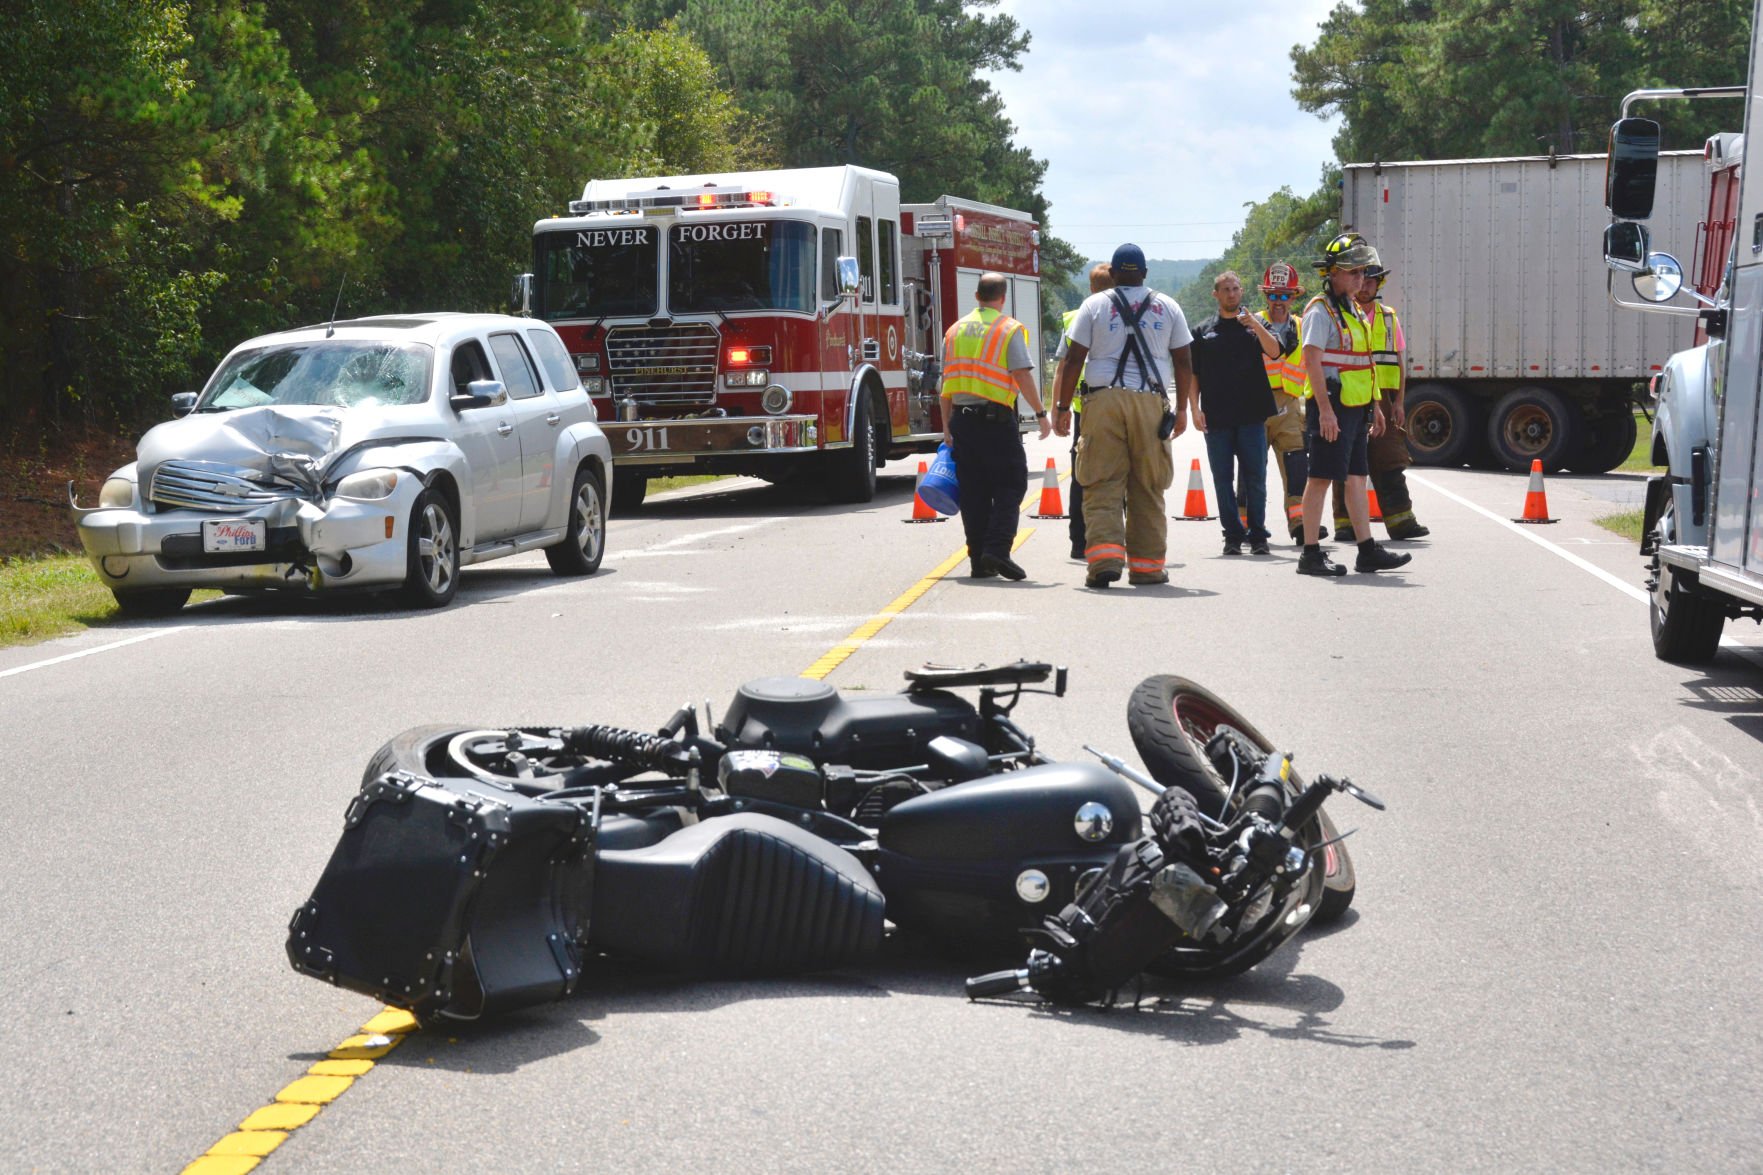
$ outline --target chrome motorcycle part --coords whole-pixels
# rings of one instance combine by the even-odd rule
[[[1112,812],[1103,804],[1093,801],[1088,801],[1078,808],[1074,822],[1076,832],[1081,839],[1093,843],[1105,840],[1113,830],[1114,820]]]

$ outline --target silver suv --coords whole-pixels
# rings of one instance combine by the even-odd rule
[[[396,588],[415,606],[438,607],[452,601],[462,566],[541,547],[558,575],[587,575],[597,570],[604,554],[611,452],[565,348],[549,324],[504,315],[438,313],[344,321],[255,338],[231,351],[202,391],[172,398],[180,417],[155,427],[138,443],[137,460],[109,477],[93,510],[69,500],[84,548],[125,615],[161,615],[181,609],[193,588],[330,590]]]

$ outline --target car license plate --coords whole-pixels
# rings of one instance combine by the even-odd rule
[[[267,546],[267,524],[264,519],[250,520],[206,520],[201,523],[201,529],[204,553],[220,554],[263,551]]]

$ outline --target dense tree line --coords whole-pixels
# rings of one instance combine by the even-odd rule
[[[1751,0],[1459,0],[1342,0],[1323,23],[1315,43],[1292,48],[1294,95],[1302,109],[1343,119],[1333,144],[1340,163],[1601,152],[1624,93],[1643,88],[1742,84],[1749,54]],[[1183,308],[1209,307],[1212,277],[1225,268],[1235,268],[1247,280],[1275,258],[1307,265],[1339,223],[1338,167],[1329,167],[1316,191],[1302,199],[1285,190],[1255,204],[1227,253],[1184,289]],[[1738,102],[1650,103],[1642,113],[1661,121],[1665,149],[1696,149],[1714,131],[1742,129],[1743,110]]]
[[[8,426],[38,429],[69,421],[130,423],[173,391],[195,386],[221,351],[244,336],[342,314],[499,307],[528,254],[532,222],[561,208],[588,177],[854,162],[900,172],[906,199],[931,199],[945,190],[1046,213],[1039,189],[1044,164],[1010,143],[1012,128],[978,69],[1016,66],[1028,39],[1007,17],[989,17],[956,0],[755,0],[740,4],[624,0],[19,0],[0,30],[0,397]],[[1071,264],[1051,242],[1048,262]]]

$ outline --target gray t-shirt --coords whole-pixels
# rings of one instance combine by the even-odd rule
[[[1318,346],[1325,350],[1342,350],[1342,337],[1333,316],[1323,301],[1318,299],[1307,308],[1301,321],[1301,335],[1304,347]]]
[[[1191,344],[1192,336],[1182,310],[1171,297],[1143,286],[1123,287],[1090,295],[1081,305],[1068,333],[1070,341],[1088,347],[1087,380],[1091,387],[1120,386],[1139,389],[1149,386],[1138,363],[1128,360],[1121,371],[1121,362],[1131,330],[1122,319],[1113,296],[1117,290],[1135,311],[1149,297],[1153,299],[1139,320],[1139,327],[1151,349],[1158,377],[1167,392],[1176,392],[1171,351]]]

